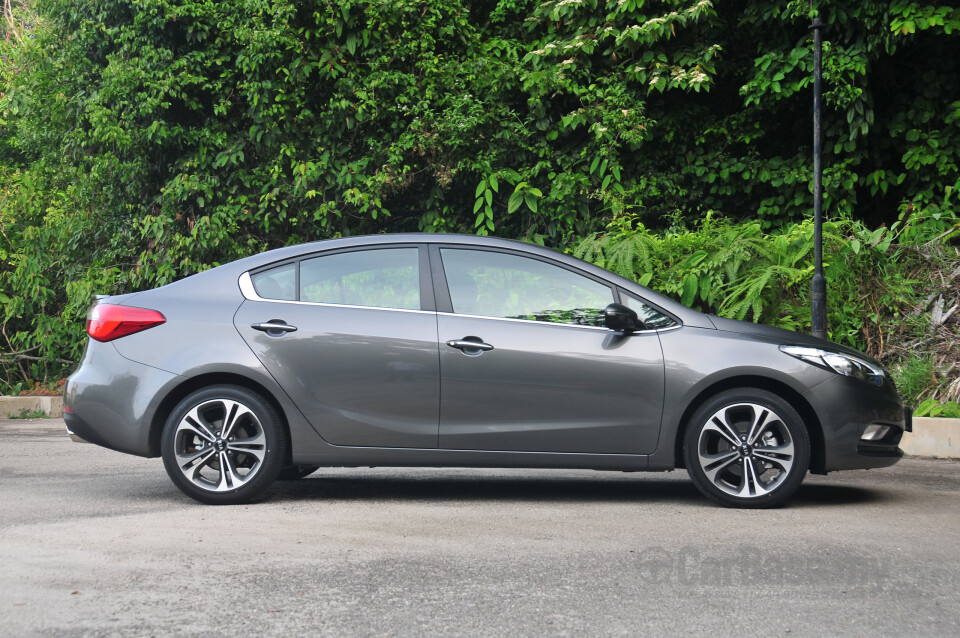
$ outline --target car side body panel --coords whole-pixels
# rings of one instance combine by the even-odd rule
[[[265,389],[282,409],[289,426],[295,461],[301,453],[308,453],[318,436],[281,387],[264,367],[232,326],[232,319],[243,300],[234,274],[216,269],[164,287],[122,298],[123,305],[149,308],[161,312],[168,321],[162,325],[104,344],[90,340],[88,350],[98,352],[109,347],[120,357],[109,366],[81,365],[67,384],[64,404],[75,409],[75,417],[115,431],[123,422],[143,430],[133,447],[124,451],[143,456],[156,456],[160,453],[151,437],[150,428],[165,399],[195,379],[210,377],[245,379]],[[90,411],[91,403],[85,405],[87,392],[78,390],[93,372],[104,376],[97,381],[104,388],[99,398],[105,406],[112,406],[117,415],[111,419]],[[139,380],[130,394],[119,390],[127,377]],[[83,401],[74,407],[72,397],[82,397]],[[132,402],[137,406],[120,409]],[[121,419],[120,412],[128,414]]]
[[[436,314],[428,311],[413,311],[260,301],[245,301],[236,314],[236,328],[252,351],[291,397],[316,430],[328,443],[347,446],[437,448],[440,392]],[[295,332],[271,334],[252,328],[251,324],[279,319],[298,328]]]
[[[817,428],[825,444],[824,471],[889,466],[898,460],[880,450],[874,455],[858,453],[859,437],[869,423],[886,423],[902,430],[904,426],[904,413],[902,404],[891,386],[881,388],[838,375],[780,352],[776,347],[785,342],[810,343],[811,337],[775,329],[759,330],[753,334],[685,328],[681,330],[661,332],[661,339],[666,365],[666,386],[663,435],[657,450],[650,456],[650,469],[673,469],[677,464],[678,430],[686,425],[684,418],[700,400],[713,394],[712,388],[756,385],[763,387],[772,382],[785,386],[808,404],[816,416],[817,422],[807,424],[808,428]],[[816,340],[815,345],[822,346],[823,342]],[[724,338],[716,339],[718,331]]]
[[[460,449],[647,454],[655,449],[659,434],[663,400],[663,360],[656,332],[626,336],[601,328],[466,316],[441,313],[438,319],[440,340],[440,364],[443,376],[440,431],[440,448]],[[475,336],[494,346],[492,351],[468,354],[446,345],[446,341]]]

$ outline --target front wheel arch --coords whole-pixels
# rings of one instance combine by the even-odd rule
[[[814,474],[825,474],[825,440],[821,422],[812,407],[801,394],[786,384],[769,378],[756,376],[737,376],[719,381],[702,390],[687,406],[679,421],[674,440],[674,463],[676,468],[686,468],[683,456],[683,442],[692,417],[702,405],[721,392],[732,389],[756,389],[765,390],[779,396],[790,404],[799,414],[806,428],[810,441],[810,456],[809,471]]]

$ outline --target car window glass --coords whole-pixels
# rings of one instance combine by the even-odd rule
[[[300,264],[300,301],[404,309],[420,309],[419,252],[417,248],[390,248],[340,253],[304,260]]]
[[[258,295],[264,299],[292,301],[296,299],[296,263],[291,263],[252,275],[251,280]]]
[[[639,318],[648,329],[659,329],[669,327],[677,324],[672,318],[653,308],[644,302],[629,295],[622,295],[627,306],[636,312]]]
[[[561,267],[535,259],[497,252],[461,249],[440,249],[454,312],[464,314],[591,326],[603,326],[603,309],[614,300],[610,287]]]

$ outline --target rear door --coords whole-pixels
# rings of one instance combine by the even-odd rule
[[[656,448],[663,406],[664,366],[658,335],[653,330],[625,336],[603,327],[602,310],[616,298],[612,286],[561,264],[504,250],[444,246],[430,248],[435,275],[441,283],[437,288],[441,382],[440,447],[453,449],[636,454],[650,453]]]
[[[323,438],[336,445],[357,446],[435,448],[438,439],[439,373],[436,320],[428,271],[426,249],[415,245],[390,245],[309,256],[245,275],[241,285],[247,298],[235,316],[235,326],[253,351]]]

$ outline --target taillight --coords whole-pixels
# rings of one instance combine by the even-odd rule
[[[89,311],[87,319],[87,332],[90,337],[98,341],[105,342],[135,333],[165,323],[165,317],[159,312],[154,310],[114,305],[106,304],[97,304]]]

